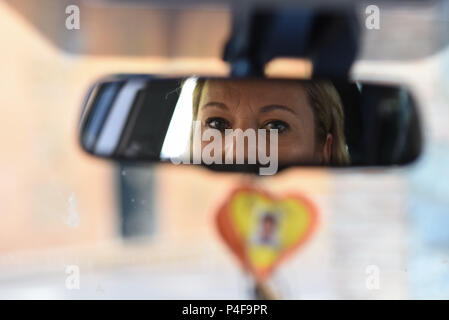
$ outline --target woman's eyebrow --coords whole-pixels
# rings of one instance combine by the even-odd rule
[[[229,108],[224,103],[211,101],[212,102],[208,102],[202,106],[202,109],[204,109],[208,107],[217,107],[224,110],[229,110]]]
[[[261,108],[259,112],[262,113],[266,113],[275,110],[283,110],[291,113],[295,115],[297,115],[297,113],[292,109],[291,108],[284,105],[278,105],[274,104],[272,105],[268,105]]]

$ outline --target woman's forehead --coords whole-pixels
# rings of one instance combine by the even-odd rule
[[[307,102],[305,92],[300,82],[277,80],[259,79],[254,80],[250,79],[240,79],[238,80],[207,80],[202,91],[201,100],[205,103],[212,101],[226,103],[232,105],[240,103],[242,99],[257,105],[270,104],[283,104],[291,106],[300,105]]]

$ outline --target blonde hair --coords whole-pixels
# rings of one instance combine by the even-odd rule
[[[350,163],[350,158],[345,140],[344,127],[344,113],[342,103],[339,95],[336,89],[332,83],[328,81],[305,81],[302,84],[307,94],[308,100],[314,114],[316,140],[320,147],[323,147],[327,137],[327,133],[332,135],[331,164],[338,165],[346,165]]]
[[[332,146],[330,163],[334,165],[346,165],[350,163],[350,157],[347,148],[344,132],[344,115],[342,103],[339,95],[333,84],[328,81],[311,80],[313,81],[304,81],[298,82],[306,91],[308,101],[314,115],[315,135],[317,146],[324,147],[328,134],[332,134]],[[207,80],[205,79],[198,79],[193,94],[193,119],[197,119],[200,100],[203,88]]]

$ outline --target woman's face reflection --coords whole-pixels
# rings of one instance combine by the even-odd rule
[[[307,100],[307,94],[300,84],[295,82],[272,80],[239,80],[235,81],[217,80],[207,80],[201,92],[198,109],[197,120],[201,121],[201,129],[216,129],[222,132],[223,138],[225,129],[256,129],[278,129],[278,158],[280,164],[303,162],[327,162],[330,156],[330,149],[331,139],[324,147],[316,148],[314,118],[314,114]],[[203,147],[209,143],[203,141]]]

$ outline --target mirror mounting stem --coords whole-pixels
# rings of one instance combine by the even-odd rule
[[[349,71],[358,53],[361,29],[354,8],[346,7],[337,11],[323,11],[315,7],[303,7],[255,8],[247,6],[233,11],[233,22],[231,35],[224,49],[223,60],[231,64],[231,77],[259,77],[264,76],[264,67],[271,60],[278,57],[301,58],[309,58],[313,65],[313,77],[329,77],[348,78]]]

